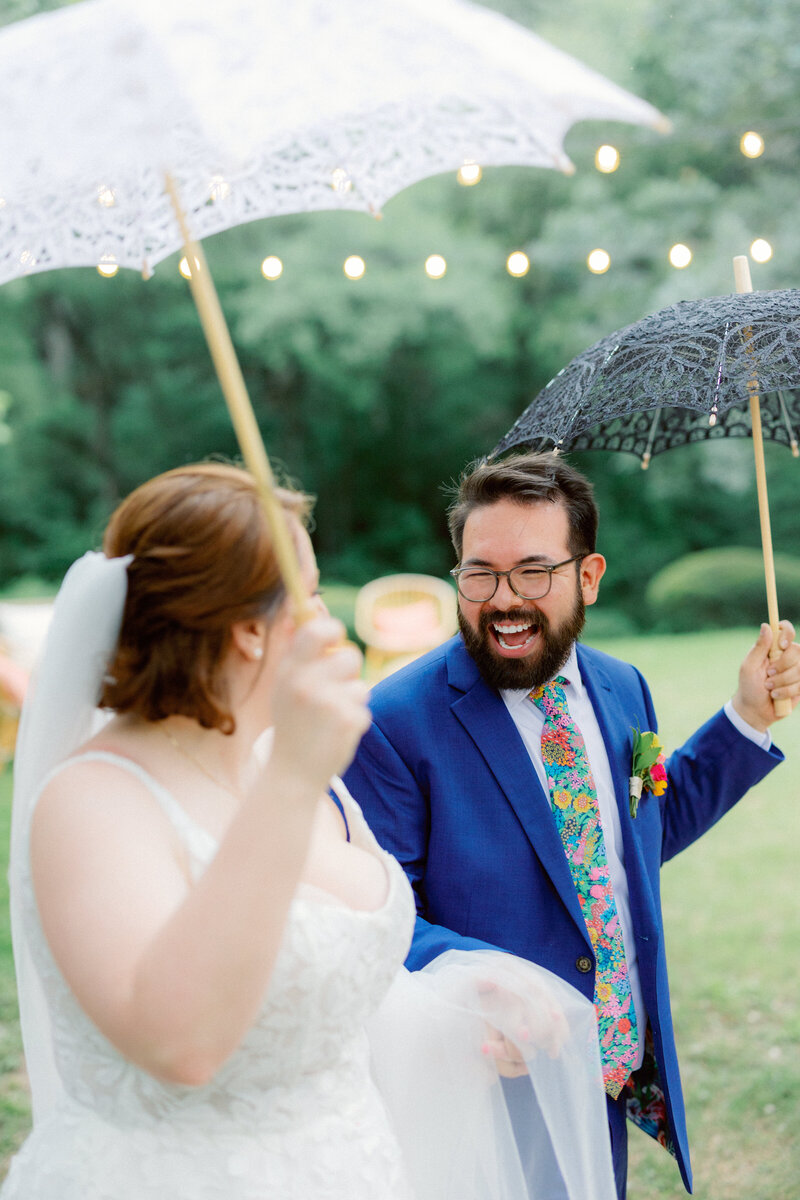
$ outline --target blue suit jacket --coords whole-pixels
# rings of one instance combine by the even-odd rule
[[[550,805],[501,696],[483,682],[459,635],[375,687],[371,703],[374,720],[345,779],[380,842],[403,863],[416,892],[418,919],[408,965],[414,970],[449,948],[498,947],[538,963],[566,980],[592,1000],[595,972],[581,973],[576,961],[594,956]],[[784,756],[774,748],[767,752],[742,736],[720,711],[667,761],[669,785],[664,797],[643,794],[636,819],[630,817],[628,790],[634,728],[656,730],[656,719],[647,685],[637,669],[595,650],[578,646],[579,666],[603,735],[614,780],[641,981],[666,1108],[669,1131],[687,1190],[691,1183],[684,1111],[670,1008],[659,886],[660,865],[703,834]]]

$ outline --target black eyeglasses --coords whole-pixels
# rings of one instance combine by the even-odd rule
[[[588,555],[583,553],[549,566],[521,564],[507,571],[496,571],[483,567],[455,567],[449,573],[455,580],[459,593],[467,600],[478,603],[486,602],[495,595],[501,578],[506,577],[510,587],[520,599],[533,600],[545,597],[551,590],[553,573],[562,567],[581,560]]]

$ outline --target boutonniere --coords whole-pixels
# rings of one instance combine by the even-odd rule
[[[663,747],[656,734],[651,731],[642,731],[637,728],[632,730],[634,735],[632,756],[631,773],[629,784],[630,811],[632,819],[636,817],[640,798],[644,789],[660,797],[667,788],[667,774],[664,764],[665,758]]]

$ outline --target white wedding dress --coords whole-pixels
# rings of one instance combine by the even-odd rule
[[[415,909],[409,884],[400,865],[379,847],[353,799],[336,783],[353,842],[385,864],[387,895],[377,911],[354,910],[330,894],[301,884],[291,905],[282,944],[258,1019],[210,1083],[196,1088],[163,1083],[125,1059],[92,1023],[76,1001],[50,953],[38,916],[29,862],[29,838],[34,804],[48,781],[107,718],[94,707],[122,620],[129,560],[89,553],[70,567],[56,602],[42,662],[22,714],[15,759],[10,870],[12,930],[25,1054],[32,1091],[34,1130],[12,1162],[0,1200],[547,1200],[555,1194],[574,1200],[615,1200],[594,1006],[566,983],[533,964],[496,950],[446,951],[419,973],[401,967],[413,934]],[[536,1136],[527,1135],[481,1049],[488,1023],[522,1048],[536,1104]],[[216,853],[216,843],[162,786],[129,760],[101,752],[89,753],[136,774],[159,802],[185,847],[195,879]],[[542,1136],[551,1149],[539,1155]]]
[[[55,1057],[65,1094],[16,1155],[1,1200],[335,1200],[406,1200],[411,1195],[386,1109],[371,1077],[366,1022],[390,988],[410,945],[415,913],[411,890],[400,864],[379,848],[354,801],[343,795],[352,841],[381,859],[388,876],[388,895],[378,911],[355,911],[329,894],[303,884],[292,904],[284,938],[260,1016],[239,1047],[208,1085],[196,1088],[166,1084],[124,1059],[82,1011],[56,966],[43,935],[28,876],[24,909],[29,940],[51,1012]],[[136,774],[158,800],[186,848],[196,878],[217,850],[213,838],[193,822],[167,791],[131,761],[97,751],[82,758],[106,759]]]

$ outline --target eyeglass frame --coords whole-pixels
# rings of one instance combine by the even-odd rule
[[[503,571],[497,571],[487,567],[476,565],[464,567],[459,565],[449,571],[450,576],[454,578],[459,595],[470,603],[485,603],[494,598],[498,589],[501,577],[505,577],[510,588],[519,599],[526,600],[533,600],[542,599],[549,595],[552,588],[553,573],[558,569],[573,562],[579,562],[588,557],[590,552],[583,552],[563,561],[552,565],[533,563],[519,563],[513,568]],[[510,578],[511,573],[525,566],[531,566],[548,575],[548,584],[546,590],[537,596],[525,596],[517,590]],[[461,591],[459,576],[468,571],[476,571],[494,575],[495,579],[495,586],[489,596],[482,600],[473,600]]]

